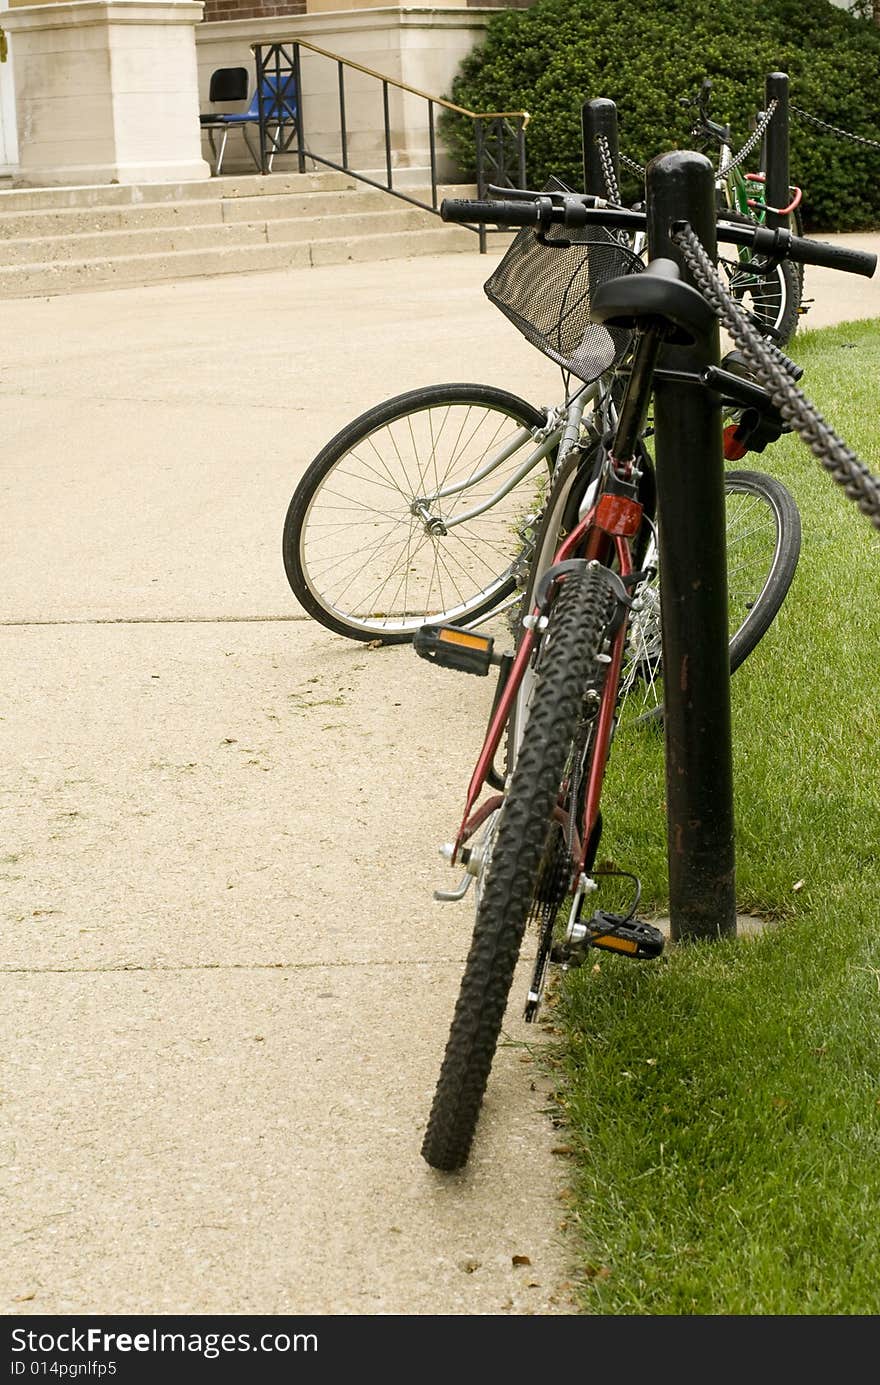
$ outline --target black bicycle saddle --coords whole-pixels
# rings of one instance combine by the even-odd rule
[[[698,342],[707,342],[717,321],[714,312],[699,291],[682,281],[677,263],[670,259],[659,257],[650,262],[643,273],[624,275],[607,281],[596,288],[591,298],[590,319],[605,325],[633,329],[641,320],[664,318],[672,325],[666,340],[678,345],[692,345]]]

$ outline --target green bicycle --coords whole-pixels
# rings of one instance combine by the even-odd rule
[[[801,188],[791,187],[788,206],[768,209],[765,198],[765,173],[758,171],[746,173],[741,165],[755,146],[772,118],[772,109],[764,113],[755,130],[737,154],[732,153],[730,126],[714,121],[709,114],[712,86],[711,79],[705,78],[696,97],[682,99],[682,105],[696,108],[695,122],[690,134],[702,152],[709,152],[714,145],[718,150],[716,185],[719,207],[728,221],[764,225],[767,209],[791,217],[791,229],[799,237],[805,235],[800,212]],[[803,269],[786,260],[774,265],[755,257],[747,248],[740,248],[737,260],[720,260],[720,266],[726,272],[730,290],[764,333],[779,346],[784,346],[795,333],[800,316],[806,311],[803,301]]]

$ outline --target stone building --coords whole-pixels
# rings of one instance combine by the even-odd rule
[[[9,42],[9,59],[0,65],[0,175],[20,186],[65,186],[113,183],[184,182],[210,177],[211,168],[198,114],[208,109],[209,77],[217,67],[242,65],[254,71],[252,45],[297,38],[434,97],[446,93],[462,56],[479,40],[492,13],[500,7],[526,7],[533,0],[435,0],[430,4],[393,4],[383,0],[143,0],[0,0],[0,20]],[[332,138],[320,125],[329,111],[334,66],[312,54],[303,71],[304,94],[308,95],[311,141]],[[404,168],[424,157],[424,149],[413,146],[412,124],[424,118],[414,113],[413,100],[396,87],[392,115],[395,161]],[[347,98],[352,137],[369,160],[369,142],[381,121],[370,105],[374,99],[353,80]],[[229,171],[249,167],[244,145],[230,152]]]

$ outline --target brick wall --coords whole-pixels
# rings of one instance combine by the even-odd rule
[[[302,14],[306,12],[306,0],[285,0],[285,3],[272,3],[272,0],[205,0],[203,20],[207,22],[281,16],[291,14]]]

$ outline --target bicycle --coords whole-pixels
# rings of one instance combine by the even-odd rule
[[[674,262],[656,258],[638,278],[630,272],[607,278],[584,271],[584,309],[593,324],[633,334],[619,349],[621,387],[614,430],[596,452],[574,447],[556,475],[538,538],[528,586],[529,605],[515,654],[496,655],[493,638],[459,628],[426,625],[416,642],[417,652],[436,663],[485,676],[497,664],[498,683],[488,730],[468,788],[463,816],[454,842],[443,849],[448,861],[465,867],[461,886],[437,897],[460,898],[475,885],[475,927],[421,1151],[428,1164],[446,1172],[462,1168],[470,1152],[526,928],[536,921],[539,939],[524,1015],[530,1021],[538,1013],[550,963],[579,966],[595,947],[635,958],[656,958],[663,950],[663,932],[636,917],[640,890],[632,872],[594,868],[603,821],[600,806],[604,774],[633,662],[629,633],[656,575],[648,563],[655,534],[653,473],[643,439],[661,343],[697,341],[715,327],[715,313],[702,295],[682,281]],[[537,227],[541,246],[561,255],[584,222],[619,227],[621,213],[590,209],[584,197],[535,197],[532,203],[444,203],[444,218]],[[774,236],[777,252],[870,273],[877,260],[781,234]],[[634,894],[628,909],[586,908],[607,874],[632,880]],[[723,395],[728,383],[711,368],[690,382]],[[728,226],[718,232],[738,244],[751,235],[761,248],[761,232]],[[547,321],[545,294],[538,294],[539,329],[553,337],[561,325]],[[493,762],[507,730],[505,774],[498,774]],[[566,239],[555,252],[548,232],[561,224]],[[586,246],[587,267],[598,246]],[[485,787],[496,791],[480,802]]]
[[[426,621],[474,628],[508,608],[513,620],[522,601],[552,479],[575,448],[597,448],[615,421],[609,369],[629,334],[597,326],[592,331],[592,356],[580,357],[565,332],[586,332],[578,287],[583,239],[570,254],[556,247],[544,280],[550,293],[555,279],[570,306],[555,343],[529,338],[567,371],[565,397],[560,405],[539,409],[505,390],[481,384],[442,384],[407,392],[370,409],[340,431],[314,459],[295,490],[285,518],[282,546],[286,574],[294,594],[309,614],[337,634],[390,644],[410,641]],[[755,646],[775,615],[793,576],[800,541],[796,507],[779,483],[757,472],[730,472],[727,477],[729,568],[741,577],[731,588],[731,663],[735,669]],[[729,429],[731,457],[762,449],[778,432],[764,394],[727,372],[727,402],[737,409]],[[586,231],[596,242],[590,263],[593,278],[643,270],[644,261],[612,236]],[[523,331],[524,322],[507,280],[521,273],[516,241],[485,285],[489,298]],[[657,649],[659,638],[655,598],[653,620],[645,619],[644,650]]]
[[[790,201],[786,207],[768,209],[765,198],[766,175],[762,172],[744,172],[742,166],[745,156],[752,150],[773,117],[772,109],[760,116],[755,130],[736,156],[732,152],[730,126],[712,120],[709,111],[713,83],[705,78],[696,97],[680,99],[683,106],[696,108],[695,124],[689,133],[703,153],[715,147],[718,159],[716,185],[720,214],[742,224],[766,224],[767,210],[791,217],[796,235],[803,238],[804,231],[800,209],[802,190],[794,185],[790,190]],[[782,347],[790,341],[806,308],[803,301],[803,267],[785,259],[771,266],[742,246],[736,260],[719,260],[726,273],[730,290],[764,333]]]

